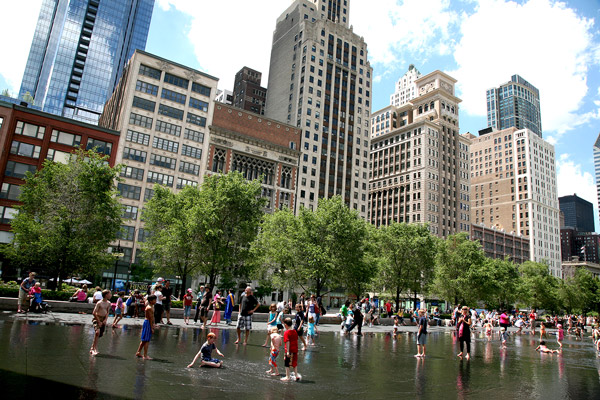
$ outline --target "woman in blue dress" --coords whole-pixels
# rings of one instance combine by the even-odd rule
[[[234,304],[233,290],[231,289],[230,289],[226,298],[226,302],[224,314],[224,318],[226,321],[226,325],[231,325],[231,321]]]

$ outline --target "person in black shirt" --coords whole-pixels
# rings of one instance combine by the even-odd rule
[[[468,306],[462,306],[462,313],[460,317],[457,321],[458,333],[457,331],[460,347],[460,352],[457,356],[462,359],[463,355],[463,350],[465,342],[467,349],[466,359],[469,360],[470,359],[471,337],[470,330],[471,322],[471,318]]]
[[[246,345],[248,340],[249,335],[252,328],[252,316],[260,304],[257,299],[253,296],[252,292],[252,288],[248,286],[245,291],[245,295],[243,296],[239,306],[239,312],[236,327],[237,335],[237,339],[235,345],[239,343],[241,339],[241,330],[244,329],[245,331],[244,345]]]
[[[362,336],[362,332],[361,331],[364,317],[361,311],[361,307],[360,304],[356,305],[353,302],[350,306],[350,309],[353,313],[353,318],[354,316],[353,322],[349,329],[348,328],[347,332],[351,332],[352,331],[354,327],[358,327],[357,330],[357,334],[358,336]]]
[[[418,353],[414,356],[418,358],[421,357],[425,357],[426,344],[427,340],[427,326],[428,324],[427,319],[425,316],[425,310],[422,309],[418,311],[419,317],[418,323],[417,344]]]

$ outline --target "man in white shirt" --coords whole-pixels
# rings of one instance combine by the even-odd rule
[[[100,287],[96,287],[96,291],[93,296],[92,299],[93,304],[95,304],[103,299],[102,290]]]

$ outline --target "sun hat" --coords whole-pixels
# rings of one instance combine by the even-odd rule
[[[191,290],[193,289],[189,288],[188,287],[187,292],[191,292],[190,293],[193,291]]]

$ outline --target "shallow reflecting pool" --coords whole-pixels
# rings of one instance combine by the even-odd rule
[[[60,393],[62,398],[132,398],[147,399],[224,398],[305,399],[336,397],[385,399],[406,398],[439,399],[451,398],[498,399],[600,399],[600,360],[594,351],[589,336],[581,343],[570,336],[566,336],[562,355],[539,354],[534,350],[539,341],[528,334],[512,334],[506,350],[500,349],[498,337],[491,341],[479,336],[474,337],[472,359],[461,361],[456,358],[457,344],[451,331],[440,331],[429,334],[426,359],[415,359],[416,339],[415,334],[401,333],[396,340],[386,334],[368,334],[362,337],[344,336],[337,333],[323,333],[317,337],[317,345],[300,354],[298,368],[304,379],[297,383],[284,383],[266,374],[268,350],[259,346],[265,341],[263,332],[253,334],[247,346],[235,345],[235,330],[213,330],[218,336],[216,345],[225,354],[224,369],[186,368],[206,338],[206,332],[199,329],[161,328],[150,343],[150,354],[155,360],[143,361],[134,357],[139,342],[140,328],[125,328],[107,334],[99,340],[100,355],[94,358],[88,353],[93,337],[92,325],[68,325],[16,320],[3,316],[0,320],[0,387],[5,399],[28,398]],[[556,348],[556,342],[549,339],[549,348]],[[280,354],[280,371],[284,370]]]

